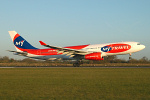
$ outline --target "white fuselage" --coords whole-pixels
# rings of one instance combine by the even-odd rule
[[[137,52],[144,49],[145,47],[145,46],[140,44],[137,42],[122,42],[118,43],[114,43],[100,44],[89,45],[86,47],[79,50],[90,52],[92,53],[93,52],[101,52],[101,56],[104,57],[104,56],[117,55],[121,55],[130,54],[136,52]],[[40,55],[30,54],[30,52],[27,56],[32,58],[43,59],[48,60],[52,60],[61,58],[66,59],[72,59],[74,58],[70,58],[70,56],[66,54],[50,55]],[[113,45],[112,46],[115,44],[121,44],[110,48],[103,48],[104,47],[109,45],[109,46]],[[113,52],[109,52],[110,49],[113,50],[115,51]],[[127,44],[127,46],[125,45],[120,45],[123,44]],[[129,48],[128,45],[132,46]]]

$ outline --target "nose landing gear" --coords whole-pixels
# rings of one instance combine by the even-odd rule
[[[129,56],[129,60],[133,59],[132,58],[131,55],[132,55],[130,52]]]

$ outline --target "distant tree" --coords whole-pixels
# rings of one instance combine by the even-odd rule
[[[1,62],[5,63],[9,62],[9,57],[5,56],[1,59]]]
[[[17,62],[12,58],[8,60],[10,61],[8,62]]]
[[[95,61],[91,60],[90,59],[89,64],[93,64],[93,62]]]
[[[105,62],[108,63],[113,63],[117,58],[117,56],[115,55],[111,56],[108,56],[104,57]]]
[[[21,62],[32,63],[36,62],[38,61],[28,58],[23,59]]]
[[[136,59],[133,58],[128,61],[130,63],[136,63],[140,62]]]
[[[144,56],[142,59],[143,60],[148,61],[148,58]]]
[[[144,56],[144,57],[139,60],[140,63],[148,63],[149,62],[148,58]]]
[[[123,59],[116,59],[115,58],[114,63],[127,63],[127,61]]]

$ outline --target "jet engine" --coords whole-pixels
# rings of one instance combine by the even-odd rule
[[[101,56],[101,52],[94,52],[96,53],[92,53],[85,55],[85,59],[88,60],[103,60],[103,57]]]

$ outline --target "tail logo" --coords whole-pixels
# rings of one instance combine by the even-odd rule
[[[15,43],[15,45],[19,46],[17,45],[22,46],[23,46],[23,44],[25,40],[20,41]]]

